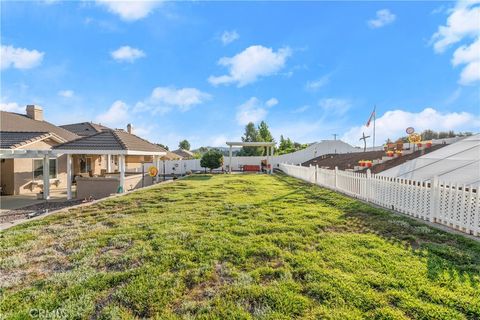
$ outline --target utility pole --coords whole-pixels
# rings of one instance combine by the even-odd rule
[[[336,138],[338,134],[334,133],[335,134],[332,134],[334,138],[334,140],[338,140]]]

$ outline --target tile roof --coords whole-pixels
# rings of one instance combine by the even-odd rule
[[[176,154],[182,158],[186,159],[193,158],[194,156],[194,154],[190,151],[183,149],[177,149],[179,150],[171,151]]]
[[[95,134],[104,130],[111,130],[111,129],[105,126],[91,122],[85,122],[81,123],[76,123],[72,124],[62,125],[60,127],[72,132],[80,136],[87,136]]]
[[[15,149],[27,144],[47,138],[53,136],[47,132],[0,132],[0,149]]]
[[[181,160],[182,158],[182,157],[174,153],[167,150],[166,151],[166,155],[162,157],[162,160]]]
[[[166,150],[139,137],[122,130],[105,130],[89,136],[85,136],[53,147],[53,149],[60,150],[127,150],[134,151],[157,152],[166,152]]]
[[[0,132],[16,132],[20,133],[31,132],[39,133],[37,132],[48,132],[53,133],[59,137],[67,141],[71,141],[80,137],[76,134],[63,128],[54,125],[46,121],[42,121],[34,120],[25,115],[9,112],[4,111],[0,111]]]

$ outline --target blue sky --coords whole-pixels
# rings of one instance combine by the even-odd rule
[[[373,107],[377,105],[377,142],[402,135],[407,126],[413,126],[419,131],[423,129],[477,131],[480,125],[480,39],[480,11],[478,2],[172,2],[64,2],[60,1],[32,2],[1,2],[2,69],[1,74],[1,108],[22,113],[26,104],[43,105],[46,119],[56,124],[93,121],[122,129],[131,122],[137,134],[175,149],[179,140],[186,138],[196,147],[210,145],[223,146],[226,140],[239,140],[248,121],[267,121],[277,141],[281,133],[299,142],[311,142],[331,138],[334,133],[350,143],[357,144],[362,132],[371,133],[371,128],[364,127]]]

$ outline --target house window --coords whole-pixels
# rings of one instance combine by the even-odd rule
[[[43,159],[34,159],[33,162],[33,170],[34,180],[42,180],[43,178]],[[49,179],[55,179],[57,176],[57,159],[49,159]]]
[[[80,172],[83,173],[88,173],[90,170],[91,172],[92,164],[92,159],[90,158],[81,158],[80,161]]]

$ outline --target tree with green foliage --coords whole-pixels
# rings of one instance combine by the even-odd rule
[[[265,121],[261,121],[261,122],[258,127],[258,130],[259,136],[261,140],[259,141],[268,142],[273,142],[275,141],[270,131],[269,132],[269,128]],[[263,154],[264,156],[267,155],[267,151],[268,149],[269,148],[265,147],[263,149]]]
[[[157,145],[168,151],[169,149],[170,148],[166,145],[159,143],[157,143]]]
[[[205,147],[201,147],[197,149],[196,152],[202,155],[207,152],[208,152],[209,148]]]
[[[302,144],[297,142],[293,142],[290,138],[286,138],[286,140],[281,134],[279,146],[277,152],[278,156],[279,155],[290,153],[304,149],[309,146],[307,145],[309,144]]]
[[[190,146],[191,147],[189,142],[187,142],[189,141],[185,139],[179,142],[179,148],[185,150],[190,150]]]
[[[253,122],[249,122],[246,126],[244,136],[242,137],[242,141],[245,142],[257,142],[262,141],[259,133]],[[244,146],[238,153],[239,156],[260,156],[264,153],[262,152],[264,151],[262,147],[246,147]]]
[[[217,149],[210,149],[209,151],[204,154],[203,155],[200,161],[200,163],[201,167],[210,169],[210,172],[214,169],[221,167],[223,164],[223,154]]]
[[[428,140],[437,139],[438,137],[438,133],[432,130],[428,129],[426,130],[424,130],[421,134],[422,140]]]
[[[279,143],[278,153],[279,155],[289,153],[294,151],[293,145],[292,141],[289,138],[285,139],[282,134],[280,137],[280,145]]]
[[[202,157],[202,153],[196,152],[194,152],[193,155],[193,159],[201,159]]]

